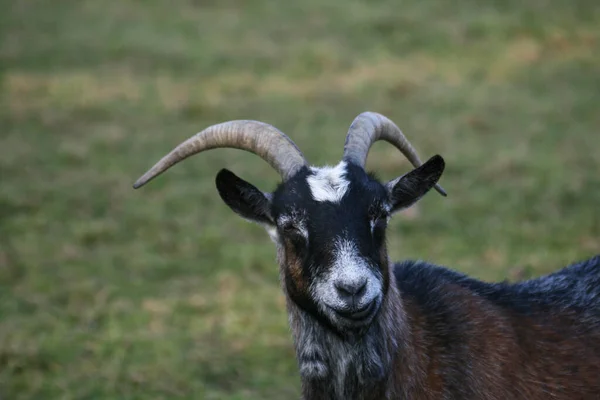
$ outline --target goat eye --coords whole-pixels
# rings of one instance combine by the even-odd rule
[[[297,231],[297,227],[296,229],[293,225],[290,224],[287,224],[282,227],[282,231],[287,234],[288,233],[294,233],[292,232]]]
[[[298,255],[304,254],[307,247],[307,239],[301,230],[297,227],[291,224],[286,224],[280,228],[283,236],[286,241],[292,245]]]
[[[376,218],[373,222],[373,225],[374,229],[381,228],[385,228],[387,225],[387,218],[383,217],[378,217],[380,218]]]
[[[388,216],[383,214],[378,214],[380,215],[374,216],[371,220],[371,226],[373,231],[384,229],[387,225],[388,220]]]
[[[371,221],[371,234],[374,241],[379,244],[384,240],[385,234],[385,230],[387,226],[388,219],[385,215],[380,217],[378,217]]]
[[[282,232],[285,236],[291,237],[302,236],[303,238],[302,232],[295,226],[291,224],[286,224],[281,228]]]

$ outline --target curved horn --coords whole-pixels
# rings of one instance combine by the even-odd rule
[[[383,140],[388,142],[395,146],[411,163],[416,168],[423,164],[416,151],[398,127],[388,118],[380,114],[373,112],[364,112],[355,118],[350,127],[345,142],[343,159],[364,167],[365,165],[368,153],[373,143],[379,140]],[[436,184],[435,189],[444,196],[448,195],[440,185]]]
[[[285,181],[295,174],[301,167],[307,164],[303,154],[290,138],[274,127],[263,122],[248,120],[236,120],[211,126],[193,136],[180,144],[158,162],[132,185],[136,189],[142,186],[172,166],[186,158],[205,150],[220,148],[235,148],[251,152],[261,157],[277,170]]]

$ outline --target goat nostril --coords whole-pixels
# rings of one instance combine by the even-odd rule
[[[366,290],[366,279],[365,281],[359,289],[356,294],[357,297],[361,297],[365,294]]]
[[[366,279],[363,279],[359,281],[351,281],[349,282],[339,281],[334,284],[337,290],[342,297],[360,297],[364,295],[366,291],[367,281]]]
[[[353,295],[352,294],[347,287],[347,286],[342,283],[338,282],[336,282],[335,285],[335,287],[341,297],[350,297]]]

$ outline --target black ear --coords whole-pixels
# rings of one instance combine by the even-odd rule
[[[270,210],[270,197],[251,184],[240,178],[230,171],[226,169],[222,169],[216,176],[216,185],[219,193],[222,199],[234,212],[251,221],[270,225],[274,225]]]
[[[386,185],[392,204],[392,212],[411,206],[427,193],[437,182],[443,173],[445,166],[445,162],[441,156],[435,155],[422,165],[399,178],[392,180]]]

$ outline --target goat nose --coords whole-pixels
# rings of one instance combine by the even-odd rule
[[[362,277],[361,279],[351,280],[340,280],[335,282],[335,286],[338,293],[341,298],[346,301],[355,300],[359,299],[366,293],[367,279]]]

